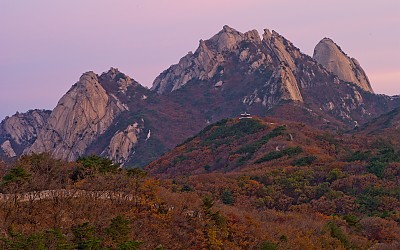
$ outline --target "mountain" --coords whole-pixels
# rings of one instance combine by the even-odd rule
[[[338,45],[328,38],[323,38],[317,45],[314,50],[313,59],[324,67],[330,72],[338,76],[342,80],[347,82],[351,82],[362,88],[364,90],[373,93],[373,90],[371,86],[368,78],[366,74],[356,59],[348,57],[341,49]]]
[[[314,59],[304,54],[289,41],[276,32],[265,29],[261,38],[256,30],[243,33],[225,25],[222,30],[208,40],[200,40],[197,50],[184,56],[178,63],[168,68],[155,79],[151,89],[147,89],[131,78],[114,68],[100,75],[90,72],[83,74],[79,81],[63,96],[42,127],[38,128],[30,141],[24,140],[17,150],[14,141],[7,142],[7,136],[1,137],[0,143],[4,144],[3,155],[11,156],[26,153],[50,151],[54,157],[69,160],[75,160],[82,155],[97,154],[108,157],[114,161],[129,166],[144,166],[210,124],[225,118],[236,117],[243,111],[262,117],[267,115],[274,118],[302,122],[317,128],[333,131],[352,129],[356,125],[362,124],[399,106],[400,98],[374,94],[365,74],[355,59],[349,59],[339,47],[317,45]],[[351,66],[341,70],[354,75],[341,74],[337,67],[347,63]],[[325,64],[326,60],[333,60],[335,67]],[[5,135],[9,133],[2,128],[0,133]],[[331,44],[325,38],[323,44]],[[9,118],[2,122],[7,123]]]
[[[391,111],[373,119],[359,127],[359,131],[367,136],[379,136],[386,139],[386,140],[390,141],[394,144],[398,144],[400,140],[400,108],[396,108]]]
[[[398,105],[399,100],[380,95],[374,95],[367,78],[362,68],[354,64],[357,60],[348,58],[341,49],[332,42],[336,49],[324,49],[327,39],[323,39],[316,47],[314,59],[304,54],[289,41],[274,31],[265,30],[261,40],[256,30],[242,33],[224,25],[224,29],[207,41],[201,40],[198,48],[194,53],[190,53],[181,59],[178,64],[172,66],[160,74],[154,81],[152,90],[162,94],[166,94],[180,90],[185,87],[194,89],[193,85],[206,85],[210,88],[214,88],[226,94],[231,88],[235,88],[234,92],[240,92],[229,98],[236,98],[235,102],[242,102],[247,110],[255,110],[260,108],[267,112],[281,104],[289,102],[299,104],[315,113],[321,110],[329,116],[328,120],[337,119],[348,124],[353,124],[355,120],[360,124],[379,114],[386,112]],[[343,77],[340,72],[323,63],[325,59],[329,60],[333,59],[340,65],[353,64],[351,69],[346,68],[342,71],[351,75]],[[337,52],[335,56],[331,55],[331,51]],[[369,85],[365,88],[361,83]],[[352,75],[347,71],[354,71]],[[321,56],[328,53],[330,56]]]
[[[25,113],[17,113],[11,117],[7,117],[1,122],[0,127],[0,142],[1,146],[0,155],[6,158],[11,158],[21,154],[25,148],[29,147],[36,139],[38,135],[38,133],[42,130],[46,123],[51,111],[45,110],[31,110]]]
[[[69,160],[74,160],[84,153],[89,144],[91,144],[98,135],[104,133],[120,113],[127,109],[117,97],[106,93],[106,91],[101,85],[96,75],[92,71],[82,75],[79,81],[61,98],[56,107],[49,116],[46,126],[39,132],[36,140],[33,145],[26,149],[24,153],[41,152],[53,152],[54,157]],[[119,88],[123,91],[132,84],[129,80],[123,82],[127,85],[120,84]]]
[[[258,170],[262,168],[271,168],[278,165],[283,166],[289,166],[301,160],[307,161],[309,165],[325,165],[339,160],[347,156],[352,151],[362,150],[366,145],[362,143],[363,139],[358,140],[349,135],[337,135],[313,128],[302,123],[273,119],[269,117],[263,118],[254,117],[250,119],[225,119],[206,127],[198,134],[186,141],[147,166],[146,170],[152,174],[165,178],[172,178],[178,176],[187,176],[217,172],[223,173],[230,172],[246,172]]]

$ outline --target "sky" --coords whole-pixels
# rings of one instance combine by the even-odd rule
[[[261,34],[265,28],[276,31],[288,39],[305,54],[312,55],[315,46],[324,36],[333,39],[348,55],[357,59],[365,70],[376,93],[392,95],[400,94],[400,0],[367,1],[363,0],[245,0],[112,0],[0,0],[0,120],[7,116],[13,115],[16,111],[24,112],[30,109],[53,109],[58,101],[79,78],[82,73],[92,70],[98,74],[107,71],[111,67],[115,67],[144,85],[150,87],[155,77],[190,51],[195,51],[200,39],[207,39],[220,31],[225,24],[242,32],[255,29]]]

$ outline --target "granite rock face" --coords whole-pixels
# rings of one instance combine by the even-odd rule
[[[253,68],[257,68],[259,58],[255,58],[253,54],[250,59],[250,53],[241,47],[241,43],[246,42],[250,43],[261,44],[261,41],[257,31],[254,30],[244,33],[239,32],[229,26],[225,25],[221,31],[206,41],[200,40],[199,46],[195,52],[195,53],[190,52],[180,60],[178,64],[173,65],[158,76],[153,83],[151,90],[158,92],[156,93],[164,94],[179,89],[193,79],[206,80],[212,79],[215,75],[224,75],[223,66],[227,62],[227,57],[233,53],[245,61],[251,66],[254,62]],[[263,60],[267,59],[264,56]]]
[[[12,158],[16,156],[17,156],[17,155],[11,145],[10,141],[8,140],[7,140],[3,142],[0,147],[8,158]]]
[[[291,42],[276,32],[265,29],[261,38],[256,29],[243,33],[224,25],[222,30],[208,40],[201,40],[196,51],[185,56],[176,64],[171,66],[158,76],[150,90],[114,68],[100,75],[90,72],[83,74],[79,81],[63,96],[56,107],[52,112],[32,111],[5,119],[0,125],[0,157],[11,158],[26,153],[50,152],[57,158],[65,160],[75,160],[82,155],[95,154],[110,158],[115,162],[127,166],[144,166],[211,123],[230,117],[236,117],[245,110],[255,116],[268,116],[301,122],[320,128],[343,129],[352,129],[355,124],[361,124],[400,105],[400,98],[373,94],[367,77],[355,59],[348,58],[330,39],[325,39],[317,46],[313,58],[300,52]]]
[[[79,156],[83,155],[87,147],[100,135],[105,132],[119,114],[123,111],[127,109],[119,100],[112,96],[108,95],[99,82],[96,74],[92,72],[87,72],[81,76],[80,80],[62,97],[48,119],[47,124],[39,133],[35,142],[23,152],[29,153],[52,152],[53,156],[60,159],[69,160],[76,160]]]
[[[17,155],[21,154],[23,149],[30,146],[36,139],[39,132],[46,124],[46,123],[51,111],[45,110],[31,110],[25,113],[17,113],[11,117],[7,117],[1,122],[0,127],[0,140],[1,148],[6,157],[11,158]]]
[[[35,139],[39,130],[44,127],[46,123],[50,113],[50,111],[42,110],[32,110],[25,113],[17,113],[14,115],[5,119],[4,120],[1,125],[1,133],[9,135],[10,139],[14,141],[15,143],[19,144],[23,144],[24,142],[31,141]]]
[[[266,77],[264,84],[255,89],[253,94],[247,95],[243,97],[243,103],[260,103],[269,108],[283,100],[303,101],[301,93],[301,84],[309,81],[297,81],[295,73],[299,70],[295,62],[304,59],[303,54],[287,40],[276,32],[265,29],[261,41],[261,38],[256,30],[252,30],[245,33],[239,32],[225,25],[220,32],[209,39],[205,41],[201,40],[198,48],[194,54],[190,53],[181,59],[178,64],[173,65],[158,76],[155,80],[153,84],[152,90],[162,94],[166,94],[174,91],[185,85],[192,80],[197,80],[206,81],[216,78],[214,87],[221,87],[224,83],[223,79],[227,73],[224,69],[229,67],[234,61],[238,61],[243,72],[243,75],[262,74],[266,75],[266,72],[274,72],[272,77]],[[327,76],[330,73],[324,72]]]
[[[109,145],[106,150],[103,151],[102,155],[106,156],[111,159],[115,162],[122,164],[128,161],[129,157],[133,156],[134,152],[134,148],[138,143],[139,137],[143,130],[143,126],[136,122],[127,127],[124,131],[117,131],[111,139]]]
[[[324,67],[330,72],[336,75],[342,80],[347,82],[351,82],[357,85],[366,91],[373,93],[373,90],[371,86],[368,78],[366,74],[356,59],[351,58],[344,53],[338,45],[328,38],[324,38],[317,44],[314,50],[313,59]]]

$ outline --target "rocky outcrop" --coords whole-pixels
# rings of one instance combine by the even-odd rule
[[[4,137],[8,138],[17,144],[21,145],[27,142],[31,142],[36,139],[38,131],[44,127],[46,123],[51,111],[43,110],[31,110],[25,113],[17,113],[10,117],[6,117],[3,121],[0,126],[0,132]]]
[[[52,152],[54,157],[66,160],[76,160],[79,156],[83,155],[87,147],[100,135],[105,132],[119,114],[127,108],[116,98],[107,94],[105,90],[99,82],[96,74],[92,72],[87,72],[81,76],[80,80],[62,97],[48,119],[46,127],[40,131],[36,140],[33,145],[25,150],[26,153]]]
[[[330,39],[328,38],[323,38],[317,45],[314,50],[313,59],[324,67],[330,72],[336,75],[342,80],[347,82],[351,82],[357,85],[366,91],[373,93],[373,90],[366,74],[356,59],[348,57],[341,49],[341,48]]]
[[[296,101],[303,102],[303,98],[299,89],[299,86],[295,77],[292,72],[290,68],[283,64],[281,64],[276,73],[271,79],[276,79],[275,84],[281,83],[282,97],[280,97],[284,100],[291,100]]]
[[[244,97],[243,102],[244,103],[249,105],[253,105],[255,103],[260,103],[268,108],[271,108],[282,100],[289,100],[299,102],[303,102],[303,98],[301,93],[296,79],[288,65],[282,63],[276,70],[271,77],[265,84],[264,86],[259,89],[257,89],[250,95]]]
[[[11,117],[7,117],[1,122],[0,127],[0,140],[1,150],[6,158],[11,158],[21,154],[24,149],[32,145],[32,144],[36,139],[39,132],[45,125],[49,116],[51,111],[45,110],[31,110],[25,113],[17,113]]]
[[[133,148],[137,145],[139,136],[142,131],[143,126],[136,122],[127,127],[124,131],[117,131],[111,139],[109,145],[105,151],[103,151],[102,155],[106,156],[114,161],[123,165],[123,163],[128,161],[129,157],[133,156],[134,152]]]
[[[263,36],[263,44],[266,46],[269,56],[274,57],[274,61],[279,63],[285,63],[292,71],[296,71],[297,69],[296,65],[295,60],[303,57],[299,50],[295,47],[287,40],[276,32],[272,30],[272,34],[268,29],[265,29]]]
[[[225,25],[221,31],[208,40],[204,41],[200,40],[199,46],[195,53],[190,52],[180,60],[178,64],[173,65],[158,76],[153,83],[152,90],[161,94],[170,92],[179,89],[193,79],[208,80],[216,76],[222,76],[224,73],[223,66],[229,56],[233,53],[240,57],[242,61],[247,60],[250,66],[255,62],[256,64],[252,66],[257,68],[256,63],[260,64],[258,57],[254,57],[254,54],[250,59],[250,53],[239,46],[243,42],[260,44],[261,42],[258,32],[254,30],[244,33],[239,32]],[[266,59],[265,55],[263,59]]]
[[[225,25],[222,30],[208,40],[201,40],[196,51],[185,56],[177,64],[170,67],[157,77],[151,90],[145,88],[128,76],[113,68],[99,76],[92,72],[85,73],[75,85],[65,94],[51,113],[32,112],[30,115],[18,114],[2,122],[0,128],[0,155],[10,158],[23,152],[28,153],[51,152],[55,157],[66,160],[74,160],[85,154],[100,154],[122,165],[143,166],[179,143],[201,130],[206,125],[227,117],[235,117],[244,111],[256,116],[273,116],[279,118],[303,122],[321,128],[351,128],[355,124],[359,124],[400,105],[400,98],[396,98],[373,94],[366,76],[355,59],[350,59],[333,42],[323,40],[317,48],[313,59],[304,54],[289,41],[274,31],[265,30],[262,37],[254,30],[242,33]]]
[[[269,89],[268,94],[276,93],[280,96],[268,96],[267,99],[276,99],[275,104],[281,99],[286,100],[302,101],[299,85],[295,78],[294,74],[297,70],[295,61],[303,57],[299,50],[275,31],[264,30],[263,41],[256,30],[252,30],[245,33],[239,32],[225,25],[222,30],[211,38],[205,41],[201,40],[198,48],[194,54],[190,53],[181,59],[178,64],[172,66],[157,77],[153,84],[152,90],[162,93],[167,93],[178,89],[185,85],[192,79],[205,80],[216,78],[214,85],[216,87],[221,87],[224,82],[220,80],[224,77],[226,64],[232,63],[233,60],[238,60],[241,64],[245,65],[246,70],[243,74],[249,74],[269,68],[275,71],[275,77],[267,80],[267,84],[271,82],[271,86],[265,86]],[[257,100],[248,97],[246,101],[255,102],[261,102],[269,106],[272,102],[266,101],[264,97],[257,97]]]
[[[17,155],[11,145],[10,141],[8,140],[7,140],[0,145],[2,146],[0,146],[4,153],[8,158],[11,158],[17,156]]]

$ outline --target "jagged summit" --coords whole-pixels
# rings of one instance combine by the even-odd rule
[[[206,125],[228,117],[235,117],[241,112],[245,111],[262,117],[269,115],[274,117],[303,122],[319,128],[334,129],[340,128],[349,129],[356,123],[361,124],[400,105],[400,98],[372,94],[368,79],[356,60],[348,57],[331,39],[325,38],[317,46],[313,58],[304,54],[287,39],[275,31],[266,28],[261,36],[255,29],[244,33],[225,25],[220,32],[208,39],[200,40],[198,48],[181,58],[178,63],[169,67],[156,78],[150,91],[116,68],[111,68],[99,75],[91,71],[84,73],[76,84],[62,97],[57,106],[51,113],[19,116],[7,118],[0,127],[0,157],[12,157],[31,152],[51,152],[54,157],[67,160],[73,160],[85,154],[100,154],[122,164],[142,166],[199,131]]]
[[[226,25],[224,25],[222,30],[207,41],[208,45],[211,47],[215,47],[217,51],[231,50],[232,49],[236,48],[239,42],[240,42],[244,39],[244,35],[240,32]]]
[[[328,38],[323,38],[316,46],[314,50],[313,59],[326,68],[330,72],[336,75],[342,80],[348,82],[353,82],[364,90],[373,93],[373,90],[371,86],[368,78],[366,74],[356,59],[348,57],[342,50],[332,39]]]
[[[301,52],[287,40],[274,31],[265,30],[262,41],[257,30],[253,30],[243,33],[225,25],[221,31],[207,40],[200,40],[199,45],[195,53],[189,53],[178,62],[178,64],[173,65],[158,76],[153,83],[152,90],[162,94],[174,91],[185,85],[190,81],[194,79],[203,80],[210,80],[216,76],[225,74],[222,69],[224,65],[237,59],[248,68],[248,73],[254,72],[269,65],[279,66],[283,61],[293,72],[296,68],[295,63],[295,59],[301,57]],[[232,59],[234,55],[236,59]]]
[[[48,119],[46,125],[43,130],[39,131],[37,138],[31,147],[25,149],[25,153],[52,152],[54,157],[62,159],[75,160],[84,153],[88,145],[90,145],[98,135],[104,133],[111,124],[114,118],[126,108],[120,101],[113,96],[109,95],[99,82],[98,77],[94,72],[90,71],[83,74],[78,81],[60,100]]]

